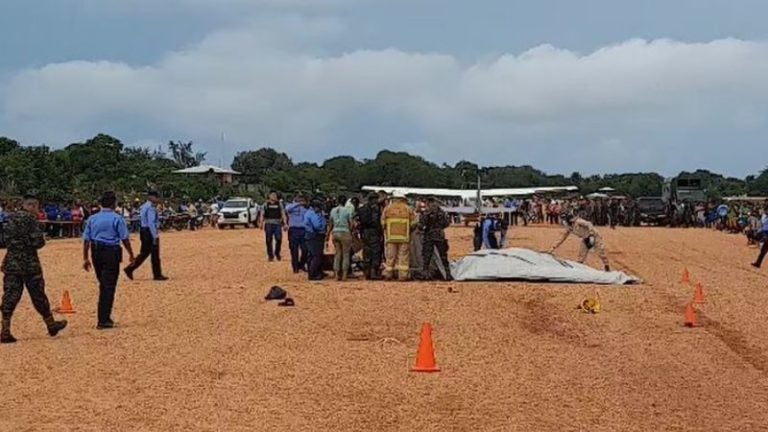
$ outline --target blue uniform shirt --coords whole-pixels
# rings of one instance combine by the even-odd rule
[[[304,221],[304,225],[306,232],[305,236],[309,239],[313,239],[318,235],[324,236],[326,229],[326,221],[324,217],[313,209],[309,209],[305,214]]]
[[[83,236],[84,241],[109,246],[118,246],[122,240],[127,240],[129,236],[128,229],[124,219],[120,216],[110,209],[103,209],[98,213],[92,215],[87,221]]]
[[[490,235],[494,235],[492,233],[494,225],[494,221],[491,219],[485,219],[482,225],[482,232],[483,248],[487,249],[491,249]]]
[[[159,228],[159,219],[157,211],[153,204],[149,200],[141,206],[140,211],[140,224],[141,228],[145,228],[149,229],[152,235],[155,239],[159,237],[158,226]]]
[[[289,228],[305,228],[305,223],[304,219],[306,212],[307,214],[308,209],[302,205],[297,203],[291,203],[286,206],[285,210],[288,215],[289,223],[288,222]]]

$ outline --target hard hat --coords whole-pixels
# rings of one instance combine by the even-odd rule
[[[406,194],[400,191],[396,191],[392,194],[392,198],[397,199],[406,199]]]

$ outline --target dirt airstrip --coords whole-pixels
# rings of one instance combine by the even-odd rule
[[[512,283],[370,283],[363,281],[310,283],[291,273],[289,262],[267,263],[261,230],[209,230],[166,234],[161,241],[168,283],[151,282],[147,263],[133,283],[121,276],[114,316],[120,328],[105,333],[95,330],[96,279],[81,270],[81,245],[76,241],[51,242],[42,252],[49,296],[57,304],[64,289],[71,291],[77,313],[69,317],[70,326],[61,336],[50,340],[26,293],[13,322],[18,345],[0,347],[0,431],[612,431],[768,431],[768,269],[761,273],[748,266],[757,250],[746,248],[744,238],[709,231],[640,228],[602,230],[614,267],[640,276],[646,283],[630,287]],[[440,374],[420,375],[408,372],[415,356],[421,323],[432,322]],[[707,303],[701,307],[702,328],[689,329],[682,327],[683,307],[694,290],[678,283],[684,266],[704,287]],[[558,228],[513,228],[513,246],[547,249],[561,232]],[[262,300],[269,287],[276,284],[288,289],[298,305],[291,310]],[[449,232],[453,259],[470,251],[471,229],[455,228]],[[605,311],[597,315],[582,314],[574,307],[587,296],[600,296]],[[578,242],[572,239],[559,251],[561,256],[575,258]]]

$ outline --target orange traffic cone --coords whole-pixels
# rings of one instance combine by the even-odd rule
[[[61,314],[74,314],[75,312],[70,297],[69,291],[65,289],[63,296],[60,307],[55,309],[54,311]]]
[[[690,282],[690,276],[689,272],[687,268],[684,268],[683,274],[682,276],[681,283],[685,284],[689,284]]]
[[[703,288],[701,283],[697,283],[696,288],[695,286],[694,294],[693,303],[700,305],[705,303]]]
[[[687,303],[684,316],[685,320],[685,327],[694,327],[698,324],[696,311],[694,308],[692,303]]]
[[[435,361],[434,350],[432,339],[432,326],[428,323],[424,323],[422,328],[420,341],[415,366],[410,370],[413,372],[439,372],[440,370]]]

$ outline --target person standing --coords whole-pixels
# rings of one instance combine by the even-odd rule
[[[367,203],[358,210],[358,218],[360,226],[360,231],[363,244],[363,258],[366,274],[366,278],[370,280],[382,280],[381,270],[382,254],[381,245],[383,236],[383,232],[381,222],[381,208],[378,201],[380,196],[372,192],[367,199]]]
[[[754,234],[756,239],[763,241],[762,246],[756,261],[750,265],[756,268],[761,268],[763,260],[768,253],[768,208],[763,213],[761,220],[762,228],[758,232]]]
[[[412,209],[408,207],[407,201],[405,195],[396,192],[393,197],[390,203],[384,210],[382,214],[382,224],[385,230],[385,252],[386,258],[385,267],[386,277],[394,280],[396,272],[398,280],[404,281],[409,279],[410,273],[409,256],[410,252],[409,247],[411,232],[416,218]]]
[[[496,236],[497,225],[497,221],[496,214],[492,213],[487,216],[482,222],[482,245],[484,249],[490,249],[492,250],[499,249],[499,244],[498,239]]]
[[[334,269],[337,281],[346,281],[348,276],[350,265],[352,241],[353,215],[353,209],[346,205],[347,200],[345,196],[341,195],[337,197],[337,206],[332,209],[330,213],[330,220],[327,237],[331,239],[334,245],[335,252],[334,263]]]
[[[605,272],[610,271],[609,263],[603,241],[600,235],[597,231],[592,223],[578,217],[575,217],[571,214],[565,214],[563,220],[563,224],[566,229],[562,237],[547,253],[552,255],[557,248],[563,244],[570,234],[572,234],[582,239],[578,262],[584,263],[590,250],[595,249],[604,265]]]
[[[111,315],[122,259],[121,242],[129,255],[129,262],[133,262],[134,255],[129,238],[129,231],[124,218],[115,211],[116,199],[115,194],[107,191],[102,198],[100,212],[88,219],[83,235],[84,244],[83,248],[84,270],[88,272],[93,268],[99,283],[99,293],[97,319],[97,329],[112,329],[114,325]],[[89,253],[92,258],[92,263],[89,257]]]
[[[306,271],[307,257],[307,253],[305,241],[305,232],[304,217],[308,210],[307,199],[301,195],[297,195],[293,203],[287,205],[285,209],[288,217],[288,237],[293,273],[298,273],[303,270]]]
[[[124,270],[127,277],[133,281],[134,273],[144,262],[147,258],[151,256],[151,260],[153,276],[154,281],[165,281],[169,279],[163,275],[160,256],[160,244],[159,233],[160,221],[156,207],[160,201],[159,194],[153,190],[148,193],[148,200],[140,207],[140,231],[141,249],[139,254],[134,261],[127,266]]]
[[[324,279],[325,275],[322,269],[324,252],[326,228],[327,224],[323,214],[323,208],[324,204],[318,199],[313,200],[309,209],[305,214],[304,218],[305,226],[305,238],[308,254],[308,277],[310,281],[318,281]]]
[[[24,287],[26,286],[35,309],[43,318],[51,337],[55,336],[68,325],[66,320],[56,321],[53,316],[48,298],[45,292],[45,284],[42,268],[37,251],[45,246],[44,234],[40,229],[36,216],[39,209],[39,203],[36,197],[32,195],[26,195],[23,200],[22,210],[9,214],[5,231],[7,252],[0,266],[0,271],[4,273],[3,284],[4,291],[2,298],[2,325],[0,329],[0,343],[7,344],[17,342],[11,332],[11,322],[13,314],[22,296]]]
[[[445,235],[445,229],[450,226],[450,221],[448,216],[440,207],[437,201],[434,197],[427,198],[427,209],[421,216],[419,222],[419,227],[423,234],[423,245],[422,249],[423,263],[423,271],[422,278],[426,280],[430,280],[434,277],[431,271],[431,263],[435,249],[439,255],[438,258],[441,262],[446,273],[444,276],[446,280],[451,280],[450,267],[448,256],[449,245]]]
[[[271,192],[268,200],[264,205],[261,216],[261,221],[260,225],[264,228],[266,240],[266,248],[269,261],[271,262],[275,260],[281,261],[282,231],[283,227],[287,225],[285,211],[281,202],[279,201],[277,193]]]

